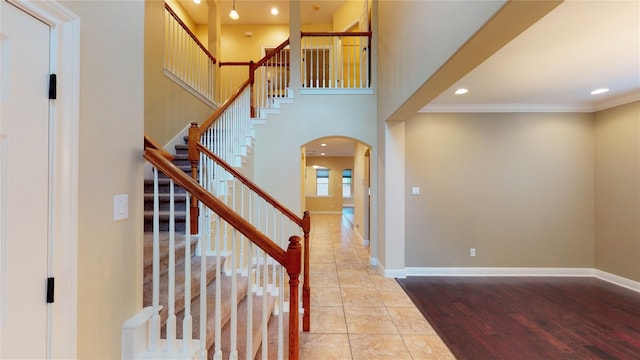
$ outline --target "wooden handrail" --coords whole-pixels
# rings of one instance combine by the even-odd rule
[[[181,26],[196,43],[205,53],[214,64],[218,61],[215,58],[208,50],[198,39],[196,36],[171,8],[165,1],[165,8],[172,16]]]
[[[163,157],[170,161],[174,161],[175,157],[174,155],[170,153],[160,145],[153,139],[148,135],[145,132],[144,137],[144,149],[151,148],[160,151]]]
[[[219,67],[226,66],[248,66],[252,63],[250,62],[220,62],[218,63]]]
[[[251,190],[258,194],[261,197],[268,203],[281,212],[294,222],[301,227],[303,226],[303,219],[281,204],[274,198],[259,187],[245,176],[237,171],[222,159],[207,148],[202,143],[198,143],[197,146],[198,150],[216,162],[220,166],[230,173]]]
[[[215,111],[205,121],[199,128],[199,134],[202,134],[208,130],[236,99],[241,95],[245,88],[251,85],[250,80],[247,80]]]
[[[338,36],[342,37],[351,36],[355,36],[360,37],[365,36],[369,37],[373,36],[371,31],[368,32],[301,32],[301,37],[312,37],[310,36],[319,37],[333,37]]]
[[[290,42],[290,38],[287,38],[284,42],[280,44],[280,45],[269,52],[260,60],[256,63],[255,62],[254,68],[257,68],[261,66],[270,59],[287,46],[288,46]]]
[[[190,177],[182,170],[178,168],[164,157],[161,152],[155,149],[147,148],[144,153],[144,158],[159,169],[176,183],[194,196],[205,205],[216,212],[220,217],[254,243],[260,248],[285,267],[289,265],[287,258],[286,251],[281,248],[269,238],[248,222]]]

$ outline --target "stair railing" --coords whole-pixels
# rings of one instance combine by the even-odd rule
[[[288,358],[294,360],[299,357],[299,281],[302,263],[302,247],[298,236],[290,236],[286,250],[273,241],[221,200],[218,195],[213,194],[166,159],[160,151],[151,147],[145,150],[144,156],[155,168],[154,213],[158,213],[158,171],[171,178],[171,195],[175,184],[198,200],[202,210],[212,216],[200,216],[200,227],[209,226],[214,230],[201,236],[197,250],[200,266],[200,284],[190,282],[190,274],[185,273],[185,293],[184,300],[175,297],[175,239],[172,235],[174,222],[170,217],[168,276],[168,299],[166,304],[160,304],[160,268],[159,251],[160,245],[157,216],[154,216],[153,273],[153,299],[151,307],[144,310],[150,318],[150,338],[146,342],[150,345],[146,355],[167,358],[193,358],[196,354],[202,359],[208,359],[208,345],[213,341],[213,358],[255,357],[257,349],[253,346],[252,330],[254,326],[259,326],[263,335],[261,349],[264,359],[269,351],[269,326],[277,327],[277,358],[282,359],[288,345]],[[213,290],[207,288],[207,263],[215,258],[216,285],[214,300],[207,299],[208,292]],[[232,305],[229,324],[223,327],[222,293],[229,293],[229,301]],[[244,287],[246,290],[246,323],[239,322],[236,304],[240,302]],[[255,294],[250,290],[257,285],[266,291],[270,283],[283,290],[275,292],[264,291],[260,294]],[[199,319],[192,319],[191,298],[199,298]],[[239,326],[245,324],[247,331],[246,344],[238,344]],[[189,251],[185,249],[185,272],[191,271],[193,265],[188,263]],[[207,303],[215,301],[215,314],[207,315]],[[226,254],[222,245],[225,237],[230,239],[230,253]],[[288,296],[288,323],[284,323],[285,311],[285,296]],[[289,279],[288,295],[284,290],[285,272]],[[276,324],[269,321],[271,312],[278,317]],[[284,326],[288,326],[288,344],[284,338]],[[242,255],[238,247],[246,246],[246,252]],[[207,324],[209,318],[216,319],[213,326]],[[176,309],[183,306],[185,311],[176,314]],[[196,321],[201,325],[197,328],[191,328]],[[186,237],[191,223],[187,221]],[[169,210],[173,213],[173,199]],[[257,319],[257,325],[251,319]],[[161,339],[162,330],[165,338]]]
[[[301,32],[301,38],[302,60],[301,71],[302,89],[369,89],[371,80],[370,57],[370,48],[372,32]]]
[[[165,38],[164,67],[166,75],[181,86],[210,105],[215,106],[215,100],[216,59],[200,41],[197,37],[170,7],[166,2],[165,5]]]

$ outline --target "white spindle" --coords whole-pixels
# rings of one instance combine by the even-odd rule
[[[160,256],[159,245],[159,207],[158,170],[154,167],[153,171],[154,187],[154,195],[153,230],[153,254],[152,275],[153,279],[152,302],[152,316],[150,326],[150,346],[152,351],[157,351],[159,346],[160,334],[160,317],[159,313],[160,309],[159,302],[159,284],[160,280],[159,263]]]
[[[236,259],[237,255],[236,249],[237,233],[238,231],[234,229],[232,239],[232,250],[230,258],[231,260],[231,266],[232,270],[231,275],[232,279],[231,300],[231,313],[230,328],[231,332],[230,337],[230,360],[236,360],[238,356],[237,345],[237,323],[238,319],[237,312],[237,276]]]
[[[215,341],[214,360],[222,360],[221,337],[222,326],[221,303],[222,305],[221,297],[222,293],[221,284],[221,260],[220,237],[221,229],[222,225],[220,216],[216,215],[216,220],[215,224],[216,228],[214,240],[215,242],[214,246],[216,259],[216,283],[215,306],[215,328],[214,332]]]
[[[263,268],[264,266],[263,277],[264,277],[263,282],[262,304],[262,359],[267,360],[268,350],[268,320],[269,316],[268,307],[268,294],[267,290],[268,282],[268,260],[266,251],[263,256]]]
[[[252,242],[250,242],[247,249],[248,253],[249,263],[248,290],[247,299],[246,297],[247,305],[246,346],[246,353],[251,355],[253,342],[252,338],[253,334],[253,294],[252,289],[253,289],[255,280],[253,272],[253,248],[254,246]]]
[[[167,350],[172,353],[176,348],[176,326],[175,303],[175,221],[174,184],[173,180],[170,180],[169,217],[169,251],[168,274],[168,317],[166,325],[167,343]]]
[[[199,220],[199,228],[201,231],[202,237],[199,241],[201,270],[200,287],[200,328],[199,332],[200,340],[200,360],[204,360],[208,358],[207,353],[208,350],[206,345],[207,333],[207,276],[206,272],[207,254],[207,245],[209,237],[208,232],[204,232],[201,230],[206,229],[206,219],[201,216]],[[205,208],[201,201],[199,204],[200,213],[203,214]]]
[[[183,325],[183,351],[186,352],[190,350],[192,343],[192,330],[191,299],[191,246],[190,209],[190,194],[187,192],[185,202],[186,213],[185,224],[185,267],[184,304],[185,302]]]

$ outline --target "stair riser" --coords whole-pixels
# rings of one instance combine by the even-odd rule
[[[184,212],[186,208],[186,200],[183,196],[182,198],[174,198],[174,207],[176,211]],[[167,212],[170,208],[170,203],[169,199],[161,199],[159,203],[159,210],[161,211],[166,210]],[[153,199],[145,199],[144,206],[144,210],[154,210],[154,203]]]

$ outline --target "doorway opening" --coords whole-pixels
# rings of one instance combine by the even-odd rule
[[[371,209],[370,193],[371,181],[370,146],[353,138],[341,137],[324,137],[312,141],[302,146],[302,180],[303,208],[312,214],[333,215],[341,215],[343,219],[354,231],[365,246],[369,246],[370,232],[370,215]]]

